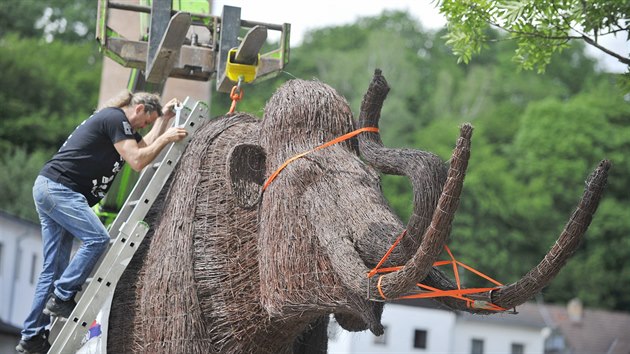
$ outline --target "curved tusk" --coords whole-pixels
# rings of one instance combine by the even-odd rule
[[[420,280],[424,279],[432,268],[433,264],[441,252],[450,232],[452,222],[457,209],[470,154],[471,137],[473,128],[468,124],[464,124],[461,128],[456,147],[453,153],[447,179],[432,217],[430,225],[424,233],[420,246],[414,255],[401,270],[381,276],[376,284],[370,285],[375,288],[369,291],[375,291],[385,298],[395,298],[408,291]]]
[[[531,270],[523,277],[516,282],[498,289],[469,297],[480,303],[489,302],[506,309],[512,308],[524,303],[532,298],[552,281],[573,254],[578,248],[600,202],[607,180],[608,174],[611,164],[609,160],[602,160],[586,181],[585,190],[579,203],[556,242],[538,265]],[[421,283],[442,289],[456,289],[456,284],[446,277],[439,269],[433,268],[430,273]],[[488,313],[494,311],[489,311],[483,306],[475,306],[469,307],[463,302],[447,297],[435,299],[454,309],[477,313]]]

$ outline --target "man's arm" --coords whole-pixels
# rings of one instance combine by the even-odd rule
[[[168,129],[162,134],[153,140],[150,144],[146,144],[146,140],[144,138],[145,144],[138,143],[135,139],[126,139],[116,142],[114,146],[118,152],[131,167],[134,170],[139,172],[154,160],[160,152],[168,143],[178,141],[186,137],[187,133],[184,128],[173,127]]]

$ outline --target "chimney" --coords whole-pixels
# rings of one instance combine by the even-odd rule
[[[570,300],[567,306],[568,317],[573,324],[581,324],[583,317],[583,305],[580,299],[578,298],[572,298],[574,299]]]

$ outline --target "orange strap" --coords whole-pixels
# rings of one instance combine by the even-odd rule
[[[263,192],[267,188],[272,181],[277,177],[280,172],[292,162],[304,156],[313,152],[330,146],[349,139],[363,132],[377,132],[380,130],[375,127],[364,127],[351,132],[341,136],[305,152],[296,155],[290,158],[283,163],[266,181],[263,186]]]
[[[454,275],[456,281],[457,289],[449,290],[443,290],[435,288],[419,283],[415,285],[426,291],[418,293],[399,297],[398,299],[431,298],[440,297],[451,297],[465,301],[468,307],[474,307],[497,311],[506,311],[506,309],[491,303],[476,302],[472,299],[465,296],[466,295],[486,292],[498,289],[497,287],[489,288],[476,288],[462,289],[459,275],[458,266],[462,267],[498,286],[504,285],[475,269],[463,263],[456,260],[449,248],[445,244],[444,248],[451,260],[437,261],[432,266],[452,265]],[[382,264],[386,261],[394,249],[406,234],[405,229],[398,237],[378,263],[367,275],[370,278],[379,273],[387,273],[400,270],[401,266],[381,268]],[[377,288],[381,297],[385,300],[388,300],[381,288],[381,281],[383,274],[378,279],[377,284]]]
[[[394,271],[399,269],[403,267],[394,267],[379,269],[384,262],[388,259],[391,253],[406,234],[408,230],[404,230],[398,237],[393,244],[388,250],[384,256],[381,259],[374,269],[373,269],[368,273],[368,277],[372,277],[377,273]]]
[[[229,114],[233,113],[236,107],[237,102],[241,100],[244,92],[240,85],[235,85],[232,89],[230,94],[230,98],[232,99],[231,107],[227,113]]]

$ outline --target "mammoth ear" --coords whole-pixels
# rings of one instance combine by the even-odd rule
[[[239,205],[244,208],[251,208],[258,204],[261,196],[262,186],[264,182],[266,155],[265,151],[260,145],[246,144],[241,144],[233,147],[227,157],[227,175],[230,179],[229,184],[231,191],[234,195]]]

